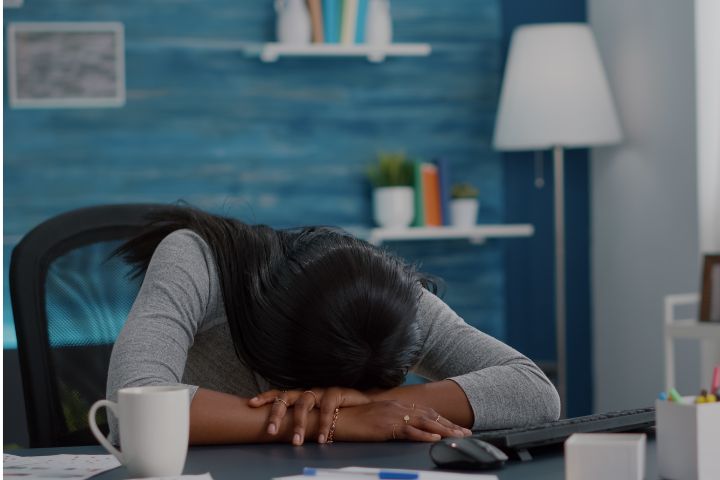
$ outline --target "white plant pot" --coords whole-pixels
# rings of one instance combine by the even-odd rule
[[[479,208],[479,200],[475,199],[453,199],[450,206],[451,212],[451,225],[455,227],[465,227],[476,226]]]
[[[365,39],[366,44],[382,46],[392,43],[392,21],[390,11],[390,5],[389,0],[369,0],[366,20]]]
[[[373,216],[376,223],[383,228],[406,228],[411,224],[414,218],[414,191],[412,187],[406,186],[399,186],[397,187],[387,187],[375,188],[373,192]]]
[[[280,43],[302,45],[311,43],[311,21],[309,12],[305,0],[275,0],[275,7],[277,15],[276,30],[277,41]]]

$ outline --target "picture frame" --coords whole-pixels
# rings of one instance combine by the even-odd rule
[[[3,7],[6,8],[19,8],[23,6],[24,0],[3,0]]]
[[[7,29],[9,102],[11,107],[49,108],[58,107],[72,108],[77,107],[118,107],[125,104],[124,26],[119,22],[18,22],[9,24]]]
[[[701,289],[700,308],[699,317],[700,321],[716,322],[720,322],[720,254],[709,254],[704,256],[702,272]]]

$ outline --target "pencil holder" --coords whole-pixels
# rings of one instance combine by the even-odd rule
[[[720,436],[720,402],[699,404],[694,404],[694,397],[683,397],[684,403],[656,400],[656,427],[658,470],[660,477],[671,480],[720,480],[720,451],[718,447]]]

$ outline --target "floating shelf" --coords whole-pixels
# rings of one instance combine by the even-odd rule
[[[246,55],[260,58],[264,62],[275,62],[281,56],[294,57],[367,57],[368,61],[375,63],[384,61],[386,57],[395,56],[428,56],[431,52],[431,46],[426,43],[396,43],[382,46],[366,44],[316,44],[300,45],[276,43],[253,44],[245,47]]]
[[[499,238],[528,237],[534,235],[534,227],[530,224],[489,224],[470,227],[420,227],[396,229],[378,228],[370,229],[369,241],[377,246],[386,241],[419,240],[465,239],[473,243],[480,244],[489,238]]]

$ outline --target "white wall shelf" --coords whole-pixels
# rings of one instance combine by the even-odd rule
[[[431,52],[431,46],[426,43],[398,43],[381,46],[366,44],[316,44],[300,45],[276,43],[264,43],[262,44],[253,44],[245,46],[245,55],[253,57],[259,57],[262,62],[275,62],[281,57],[367,57],[368,61],[375,63],[384,61],[386,57],[397,56],[413,56],[417,57],[428,56]]]
[[[387,241],[420,240],[467,239],[472,243],[483,244],[487,238],[501,238],[528,237],[534,235],[534,226],[529,224],[488,224],[469,227],[417,227],[398,229],[375,228],[369,231],[369,241],[377,246]]]

